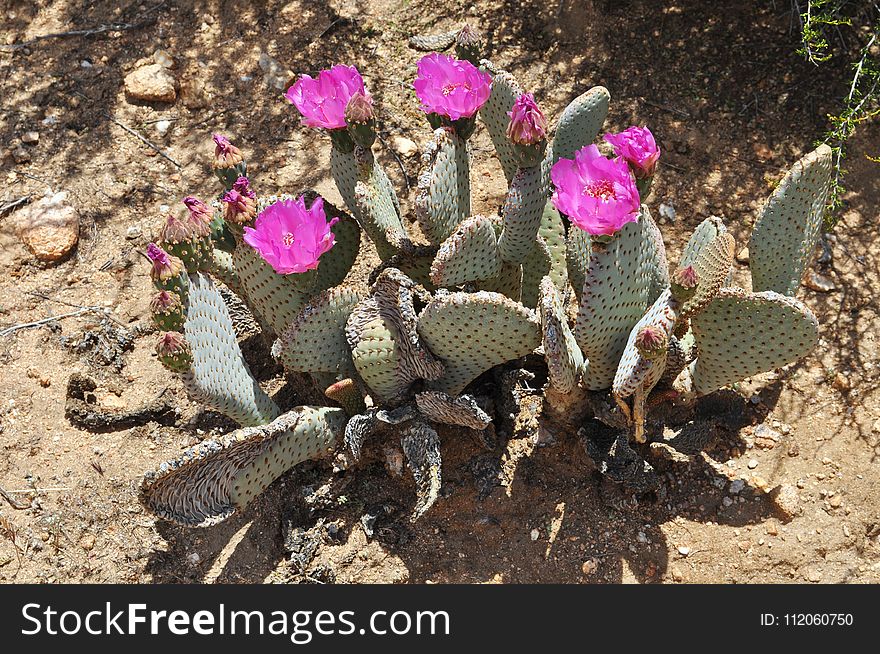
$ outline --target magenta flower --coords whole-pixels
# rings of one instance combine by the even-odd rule
[[[653,175],[660,155],[660,151],[650,130],[646,127],[632,126],[617,134],[608,133],[603,137],[613,147],[615,154],[624,159],[629,163],[638,179],[642,179]]]
[[[640,197],[633,178],[626,163],[622,158],[608,159],[601,155],[596,145],[588,145],[576,152],[574,160],[560,159],[551,167],[551,178],[555,188],[551,201],[558,210],[567,216],[578,227],[594,235],[613,235],[625,224],[637,220],[640,207]]]
[[[244,227],[244,241],[256,249],[265,261],[279,274],[300,273],[317,268],[320,256],[331,249],[335,243],[335,237],[330,228],[340,219],[334,217],[328,224],[323,206],[323,197],[316,198],[309,209],[306,208],[303,196],[295,200],[279,201],[265,208],[257,217],[254,228]]]
[[[524,93],[519,96],[514,103],[511,111],[506,113],[510,118],[506,133],[507,137],[514,143],[525,145],[532,145],[545,138],[547,127],[546,118],[538,106],[531,93]]]
[[[422,58],[418,63],[418,73],[414,85],[417,96],[422,104],[421,109],[426,113],[432,113],[444,116],[454,121],[464,117],[472,117],[485,103],[490,96],[491,75],[481,71],[468,61],[458,60],[450,56],[437,53],[432,53]]]
[[[301,112],[305,126],[331,129],[346,128],[345,110],[351,97],[357,92],[368,97],[362,77],[354,66],[336,65],[330,69],[320,71],[318,78],[314,79],[308,75],[303,75],[288,90],[285,96]]]

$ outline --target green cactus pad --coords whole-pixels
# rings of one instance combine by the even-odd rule
[[[352,354],[353,363],[364,382],[381,401],[392,402],[399,401],[415,379],[436,379],[443,373],[443,365],[422,345],[416,330],[416,317],[413,305],[412,290],[413,282],[398,270],[390,268],[382,271],[373,287],[371,295],[356,305],[346,324],[346,335]]]
[[[612,385],[618,364],[632,329],[656,298],[653,294],[656,280],[662,277],[661,266],[665,264],[665,255],[659,251],[654,234],[655,226],[646,207],[643,206],[638,221],[625,224],[608,244],[593,244],[574,332],[576,340],[589,364],[584,382],[588,390],[604,390]]]
[[[499,275],[493,279],[481,281],[475,285],[477,289],[501,294],[515,302],[519,302],[522,294],[522,286],[523,270],[521,264],[503,263]]]
[[[773,291],[791,296],[796,293],[805,269],[812,257],[820,231],[831,185],[832,165],[832,149],[824,144],[797,162],[788,172],[768,200],[753,230],[749,246],[749,255],[753,289],[757,291]]]
[[[433,137],[422,156],[423,172],[419,175],[416,202],[416,218],[429,241],[434,244],[440,244],[453,233],[459,224],[471,214],[471,202],[469,172],[469,155],[467,142],[450,131],[441,128],[434,131]]]
[[[547,198],[546,189],[543,183],[540,166],[526,168],[519,168],[512,179],[502,210],[503,231],[498,241],[499,250],[503,260],[510,263],[521,263],[530,254],[541,223]]]
[[[361,294],[352,288],[336,287],[319,293],[308,302],[290,324],[279,336],[272,349],[273,356],[280,361],[287,371],[312,372],[348,373],[351,369],[351,357],[345,333],[346,322],[355,305],[363,299]]]
[[[479,114],[487,129],[508,183],[512,180],[517,170],[518,162],[513,143],[507,138],[506,133],[510,120],[508,113],[512,108],[515,101],[523,92],[515,78],[508,72],[501,70],[492,70],[488,62],[483,61],[480,66],[493,74],[492,86],[489,98],[480,110]]]
[[[483,216],[474,216],[461,223],[452,235],[447,238],[440,247],[431,267],[430,280],[437,286],[459,286],[468,282],[496,278],[502,269],[496,241],[496,233],[491,220]]]
[[[532,242],[529,254],[522,263],[522,276],[520,302],[525,306],[533,309],[538,306],[541,280],[551,273],[552,263],[552,254],[543,239],[539,237]]]
[[[714,298],[725,283],[730,273],[733,261],[735,243],[732,235],[726,231],[722,231],[702,247],[692,264],[697,276],[697,286],[694,295],[683,304],[679,314],[684,318],[688,318],[703,309]]]
[[[481,291],[476,293],[457,292],[439,295],[427,305],[418,318],[418,332],[429,349],[444,362],[446,370],[442,377],[428,384],[430,388],[457,395],[472,381],[492,367],[528,354],[538,347],[541,339],[540,322],[534,312],[498,293]]]
[[[205,441],[187,450],[179,457],[160,466],[157,471],[145,474],[139,490],[139,500],[145,508],[162,518],[184,526],[203,527],[217,524],[243,508],[283,473],[303,461],[320,458],[332,452],[344,429],[346,417],[342,409],[302,406],[280,416],[269,424],[243,428],[219,438]]]
[[[409,240],[401,222],[388,196],[377,191],[375,186],[358,181],[355,188],[355,199],[361,220],[361,226],[376,248],[380,258],[384,261],[396,254],[401,246]]]
[[[726,288],[721,291],[704,310],[691,318],[691,327],[695,339],[698,357],[691,365],[693,388],[699,394],[707,394],[724,386],[757,374],[770,371],[803,358],[814,348],[818,341],[818,322],[813,313],[801,302],[771,291],[751,293],[738,289]]]
[[[612,391],[617,397],[626,398],[632,395],[637,389],[641,389],[646,397],[658,382],[666,366],[666,352],[654,359],[648,359],[640,353],[635,344],[638,333],[644,326],[654,326],[666,335],[667,339],[671,339],[677,316],[677,302],[672,298],[670,290],[666,289],[657,299],[642,318],[638,321],[631,331],[613,381]]]
[[[592,249],[590,234],[584,230],[572,225],[569,230],[566,242],[566,266],[568,278],[579,303],[581,299],[589,266]]]
[[[414,35],[409,38],[408,45],[417,50],[428,52],[436,52],[446,50],[455,43],[459,30],[457,29],[452,31],[434,35]]]
[[[583,147],[592,143],[601,130],[608,112],[610,95],[606,88],[598,86],[592,88],[572,101],[563,112],[559,119],[552,145],[548,152],[548,161],[552,164],[562,158],[573,159],[575,152]]]
[[[566,255],[566,235],[562,217],[548,200],[544,208],[541,223],[538,232],[538,236],[543,239],[550,252],[551,258],[550,276],[560,292],[564,291],[568,279]]]
[[[406,427],[401,438],[401,445],[408,465],[416,482],[417,494],[417,502],[411,520],[415,521],[425,513],[435,503],[439,496],[442,482],[441,469],[440,439],[436,431],[428,425],[422,422],[417,422]]]
[[[720,218],[714,216],[710,216],[699,224],[690,237],[683,251],[679,264],[679,268],[683,268],[694,265],[704,247],[716,240],[720,234],[726,233],[727,229]]]
[[[331,229],[335,238],[334,246],[320,257],[316,275],[315,286],[316,290],[324,290],[337,286],[342,283],[350,271],[358,254],[360,245],[360,230],[355,220],[345,212],[325,200],[324,205],[325,211],[328,221],[335,217],[340,219]]]
[[[231,290],[239,294],[244,294],[238,272],[235,267],[231,253],[214,247],[211,259],[211,264],[208,271],[215,279],[223,283]]]
[[[374,158],[370,151],[357,147],[351,152],[345,152],[332,146],[330,160],[331,175],[347,207],[368,235],[375,234],[381,236],[386,233],[405,232],[399,217],[399,201],[390,180],[382,167]],[[363,215],[357,201],[356,188],[359,181],[369,186],[369,205],[374,214],[370,216]]]
[[[244,242],[240,242],[233,254],[233,261],[250,308],[263,319],[276,334],[280,333],[290,324],[305,303],[315,291],[315,281],[316,273],[312,271],[300,274],[281,275],[276,273],[254,248]]]
[[[187,314],[183,332],[191,348],[193,359],[190,372],[183,374],[182,378],[189,392],[211,408],[228,416],[243,426],[264,425],[279,415],[279,409],[253,378],[241,353],[230,316],[222,297],[210,279],[197,272],[190,279]]]
[[[549,383],[559,393],[568,394],[574,391],[577,385],[585,363],[583,355],[575,340],[566,318],[562,302],[556,286],[549,276],[543,278],[540,285],[541,295],[539,307],[541,320],[544,355],[548,365]]]
[[[415,398],[417,406],[422,415],[429,420],[449,425],[457,425],[479,431],[487,427],[492,421],[491,417],[481,409],[474,398],[468,394],[455,397],[439,391],[426,391],[416,394]]]

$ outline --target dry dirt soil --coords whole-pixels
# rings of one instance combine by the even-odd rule
[[[490,57],[534,92],[550,117],[570,100],[596,83],[608,87],[613,97],[607,128],[647,123],[658,137],[664,161],[648,205],[672,204],[677,218],[661,226],[673,261],[694,226],[711,214],[722,216],[742,248],[764,198],[784,171],[820,137],[847,84],[843,61],[816,69],[796,56],[797,36],[787,2],[630,2],[351,0],[236,3],[214,1],[66,2],[2,0],[0,151],[3,183],[0,206],[24,196],[65,189],[80,216],[81,240],[72,257],[55,265],[38,264],[12,232],[14,211],[0,216],[0,328],[75,311],[69,304],[107,308],[0,336],[0,484],[20,507],[0,499],[0,582],[633,582],[637,583],[880,582],[880,370],[877,365],[880,176],[866,155],[880,153],[880,125],[863,125],[851,143],[845,207],[831,238],[833,258],[820,269],[836,290],[799,292],[821,321],[821,345],[804,362],[703,401],[697,414],[714,418],[709,449],[689,457],[656,462],[662,477],[658,491],[636,495],[601,479],[577,434],[548,428],[539,444],[529,411],[513,425],[499,424],[496,445],[489,450],[461,431],[444,434],[444,497],[418,523],[409,522],[415,491],[409,476],[390,477],[380,459],[340,472],[327,463],[305,464],[285,475],[241,514],[211,529],[185,530],[156,519],[139,506],[136,492],[141,475],[203,438],[231,428],[229,422],[190,403],[180,384],[155,361],[147,304],[151,288],[142,252],[168,209],[189,193],[210,198],[219,190],[210,172],[212,130],[227,134],[245,151],[256,187],[263,193],[314,187],[336,200],[328,170],[329,139],[300,126],[295,112],[267,82],[259,61],[263,52],[297,75],[342,62],[358,65],[377,101],[384,143],[377,151],[409,210],[420,157],[394,157],[389,147],[397,135],[423,145],[431,133],[410,88],[419,54],[405,44],[412,33],[437,33],[470,20],[485,32]],[[138,104],[125,99],[123,78],[160,48],[171,54],[182,97],[172,104]],[[68,381],[75,372],[95,380],[98,409],[133,413],[131,423],[88,427],[65,416]],[[474,210],[492,212],[506,189],[487,136],[480,130],[474,140]],[[279,371],[258,341],[246,348],[262,380],[277,389]],[[111,25],[98,33],[52,37],[13,47],[41,35]],[[181,166],[160,157],[118,123],[150,139]],[[27,131],[39,132],[38,143],[22,145],[30,161],[12,156]],[[780,485],[791,495],[782,513],[768,491]],[[754,428],[763,423],[779,435],[775,441]]]

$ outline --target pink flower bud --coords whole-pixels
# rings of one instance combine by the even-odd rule
[[[640,179],[650,177],[654,174],[660,153],[652,133],[647,127],[633,126],[617,134],[606,134],[604,138],[613,147],[615,154],[627,161],[631,167],[636,177]]]
[[[546,137],[547,123],[544,115],[536,103],[532,94],[524,92],[515,101],[511,111],[506,113],[510,118],[506,133],[507,137],[515,144],[532,145],[541,141]]]

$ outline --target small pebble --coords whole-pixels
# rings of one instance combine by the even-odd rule
[[[729,490],[731,494],[736,494],[740,493],[743,489],[745,485],[745,481],[742,479],[734,479],[730,484]]]
[[[141,227],[136,225],[128,227],[126,234],[126,239],[130,240],[134,240],[140,237],[142,233]]]
[[[23,134],[21,138],[22,142],[29,145],[33,145],[39,142],[40,136],[38,132],[34,131],[28,131]]]
[[[687,546],[679,546],[678,549],[679,554],[685,557],[687,557],[688,556],[690,552],[690,548]]]
[[[540,533],[538,529],[532,529],[530,533],[530,537],[533,542],[538,540]]]
[[[586,575],[591,575],[597,571],[598,567],[598,563],[596,559],[587,559],[582,565],[582,572]]]
[[[156,131],[160,136],[164,136],[168,131],[171,125],[171,121],[167,120],[160,120],[155,123],[154,127]]]
[[[200,556],[197,552],[193,552],[188,554],[186,558],[189,564],[194,566],[199,564],[201,560]]]
[[[757,459],[752,459],[748,461],[747,467],[750,469],[754,469],[758,467],[759,463]]]

